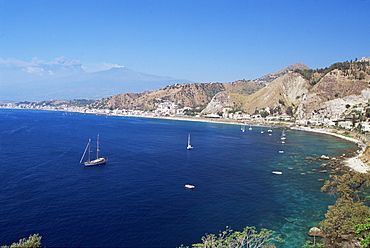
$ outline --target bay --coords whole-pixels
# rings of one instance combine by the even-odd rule
[[[323,183],[316,179],[327,179],[328,175],[314,171],[322,163],[305,160],[306,156],[317,157],[322,155],[335,156],[357,148],[356,144],[332,136],[292,130],[286,130],[287,139],[285,144],[280,144],[281,129],[274,129],[271,135],[266,131],[262,135],[258,126],[242,133],[238,125],[158,119],[86,115],[75,113],[23,110],[0,109],[0,203],[0,245],[7,245],[31,234],[38,233],[42,236],[42,245],[48,247],[175,247],[200,242],[201,237],[207,233],[216,233],[228,226],[237,231],[246,226],[271,229],[281,233],[286,242],[277,247],[301,247],[308,238],[306,234],[309,229],[323,219],[328,206],[334,203],[335,199],[319,191]],[[106,165],[85,168],[79,161],[88,139],[95,139],[100,134],[101,154],[110,158]],[[190,132],[193,149],[187,151],[187,137]],[[185,183],[196,185],[195,189],[184,188]],[[282,171],[280,176],[271,171]]]

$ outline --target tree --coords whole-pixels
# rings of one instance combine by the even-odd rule
[[[225,231],[220,232],[218,236],[211,234],[202,237],[202,243],[192,245],[195,247],[210,248],[222,248],[227,247],[242,248],[256,248],[261,247],[267,243],[271,241],[284,242],[279,235],[275,235],[275,232],[267,229],[262,229],[259,233],[255,227],[245,227],[243,231],[240,232],[231,230],[228,226]]]
[[[1,248],[37,248],[41,247],[41,239],[42,237],[37,234],[33,234],[35,235],[30,235],[28,239],[24,238],[19,240],[19,242],[18,243],[14,243],[10,246],[1,246]]]
[[[356,174],[330,175],[331,180],[327,181],[321,190],[327,192],[330,194],[339,196],[334,206],[330,206],[325,216],[327,218],[320,223],[325,236],[324,241],[329,247],[341,247],[341,242],[345,239],[355,239],[355,233],[353,227],[359,224],[364,224],[364,220],[370,215],[370,209],[364,203],[369,201],[369,198],[363,193],[370,188],[370,174],[366,173],[354,173]]]
[[[331,180],[326,181],[324,185],[321,190],[322,191],[327,192],[332,195],[337,195],[342,198],[346,198],[348,199],[352,198],[356,202],[366,202],[370,201],[370,199],[365,195],[361,193],[365,192],[365,191],[370,188],[370,174],[366,173],[354,173],[356,174],[331,175],[330,178]]]
[[[267,117],[269,114],[270,113],[264,110],[262,111],[260,111],[261,118],[262,117],[264,118]]]
[[[285,102],[283,100],[279,99],[278,103],[279,101],[279,105],[280,104],[284,106],[285,106]]]
[[[356,235],[358,238],[362,238],[360,242],[363,247],[370,247],[370,218],[364,220],[364,223],[355,225],[354,228]]]
[[[356,121],[357,119],[354,113],[352,116],[352,126],[355,127]]]
[[[364,223],[362,221],[368,217],[370,213],[370,209],[361,202],[355,202],[353,199],[339,198],[333,206],[329,206],[329,210],[325,215],[326,219],[320,223],[322,227],[322,230],[325,235],[324,242],[330,246],[328,247],[341,247],[341,242],[345,239],[350,240],[355,238],[353,227],[358,224]]]
[[[293,107],[292,106],[288,106],[290,107],[287,107],[286,112],[289,116],[293,116],[294,115],[293,111]]]

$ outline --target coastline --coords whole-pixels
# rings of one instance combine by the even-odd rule
[[[368,173],[366,172],[370,171],[370,166],[364,163],[360,158],[363,154],[366,148],[366,145],[360,140],[353,138],[348,137],[335,133],[332,132],[328,130],[322,129],[302,128],[294,128],[292,129],[312,132],[326,134],[338,137],[355,143],[358,145],[359,149],[356,156],[349,158],[348,158],[343,161],[346,166],[357,172],[364,173]]]
[[[367,146],[360,140],[335,133],[331,132],[334,130],[329,128],[323,129],[324,128],[319,129],[315,129],[307,127],[308,128],[302,127],[291,127],[282,125],[277,127],[282,128],[288,128],[294,130],[312,132],[329,135],[333,136],[353,142],[357,144],[359,148],[356,156],[343,160],[344,165],[348,167],[354,171],[362,173],[368,173],[370,170],[370,165],[365,164],[360,158],[363,154]],[[213,119],[208,120],[203,118],[199,118],[185,117],[186,118],[178,117],[157,117],[163,119],[180,120],[185,121],[194,121],[212,123],[228,124],[235,125],[241,125],[242,123],[234,121],[212,120]],[[276,127],[278,126],[262,124],[254,123],[250,125],[257,126],[272,127]],[[157,118],[156,116],[151,118]]]
[[[288,128],[294,130],[312,132],[318,133],[335,136],[355,143],[358,145],[359,149],[356,156],[343,160],[344,165],[348,167],[354,171],[362,173],[367,173],[370,169],[370,165],[365,164],[360,158],[365,152],[366,146],[361,140],[344,136],[336,133],[332,133],[333,129],[325,128],[327,129],[322,128],[320,129],[316,128],[304,127],[292,127],[288,125],[288,123],[280,125],[276,125],[260,123],[250,123],[242,122],[235,120],[215,119],[211,118],[209,119],[205,118],[193,117],[169,117],[153,116],[149,116],[127,115],[127,117],[134,117],[149,118],[162,119],[182,121],[192,121],[199,122],[214,123],[236,125],[240,125],[244,123],[247,125],[269,127]],[[58,110],[56,111],[69,112],[74,112],[80,113],[82,112],[76,111]],[[108,114],[108,116],[119,116],[121,115],[116,115]],[[55,110],[45,109],[48,111],[55,111]],[[4,108],[2,109],[13,109],[13,108]],[[36,109],[39,110],[46,110],[44,109]],[[89,114],[95,114],[93,113],[86,113]],[[20,108],[14,108],[15,110]]]

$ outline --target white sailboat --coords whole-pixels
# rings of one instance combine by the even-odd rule
[[[241,131],[244,132],[245,132],[245,124],[242,124],[241,127]]]
[[[100,165],[106,163],[108,160],[108,158],[104,157],[100,157],[99,159],[99,134],[97,137],[96,154],[96,159],[92,160],[91,160],[90,156],[91,150],[91,139],[88,140],[88,143],[82,156],[80,162],[82,165],[83,163],[85,167],[89,166]],[[83,162],[82,162],[86,154],[87,153],[88,153],[88,157],[87,161]]]
[[[250,124],[249,130],[252,130],[252,128]]]
[[[189,150],[193,149],[193,148],[190,143],[190,134],[188,134],[188,142],[187,149]]]
[[[281,136],[281,140],[285,140],[286,139],[284,130],[283,129]]]

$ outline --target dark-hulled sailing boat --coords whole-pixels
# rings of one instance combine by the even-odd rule
[[[96,159],[92,160],[90,155],[91,153],[91,139],[89,139],[88,143],[82,156],[80,162],[82,165],[83,163],[85,167],[90,166],[92,166],[104,164],[108,161],[108,158],[106,157],[99,157],[99,139],[99,135],[97,135],[96,154]],[[88,157],[87,161],[83,162],[82,162],[86,154],[87,153],[88,153]]]

